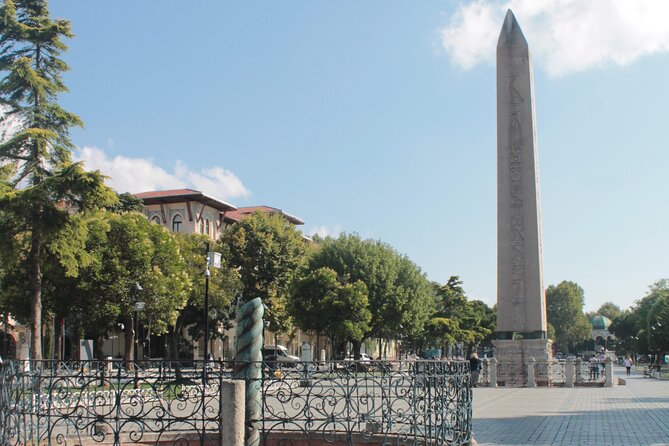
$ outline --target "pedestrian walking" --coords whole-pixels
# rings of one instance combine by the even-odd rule
[[[627,376],[630,376],[631,374],[632,361],[630,356],[628,356],[624,359],[623,364],[626,368],[626,372]]]

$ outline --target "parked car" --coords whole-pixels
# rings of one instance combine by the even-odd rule
[[[359,361],[371,361],[371,357],[367,354],[366,353],[362,353],[361,352]],[[347,361],[351,361],[355,360],[355,359],[353,354],[348,354],[344,360]]]
[[[300,361],[299,357],[289,354],[287,348],[281,345],[275,346],[265,346],[262,350],[263,360],[273,368],[280,367],[295,367]]]

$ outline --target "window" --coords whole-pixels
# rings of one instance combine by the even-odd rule
[[[200,221],[199,229],[201,234],[204,234],[204,222],[205,221],[201,220]]]
[[[182,223],[182,219],[181,215],[178,214],[173,217],[172,228],[173,232],[180,232]]]
[[[207,218],[205,222],[206,226],[206,234],[209,235],[210,235],[210,223],[208,219]]]
[[[151,220],[153,223],[162,224],[161,220],[159,216],[153,216]]]

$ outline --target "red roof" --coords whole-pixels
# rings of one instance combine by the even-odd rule
[[[222,212],[233,211],[238,208],[230,204],[214,198],[205,194],[200,191],[189,189],[176,189],[174,190],[151,191],[134,194],[135,197],[142,199],[145,205],[165,203],[176,203],[186,201],[197,201],[208,205]]]
[[[304,221],[293,215],[287,213],[279,209],[267,206],[251,206],[247,207],[241,207],[234,211],[227,212],[225,215],[225,220],[239,221],[243,218],[248,216],[256,212],[266,212],[270,214],[278,214],[283,216],[291,223],[295,225],[303,225]]]

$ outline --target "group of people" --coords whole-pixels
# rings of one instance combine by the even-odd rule
[[[605,371],[607,356],[603,347],[598,354],[593,353],[589,360],[590,366],[590,379],[592,380],[599,379],[601,373]],[[473,353],[470,358],[470,381],[472,387],[477,387],[479,377],[482,367],[482,362],[477,353]],[[628,377],[631,373],[631,369],[633,362],[629,355],[623,360],[623,364],[626,369]]]
[[[589,378],[592,380],[599,379],[600,375],[600,367],[602,374],[605,369],[607,356],[603,347],[598,355],[593,353],[589,360],[590,366],[589,370],[590,374]]]

